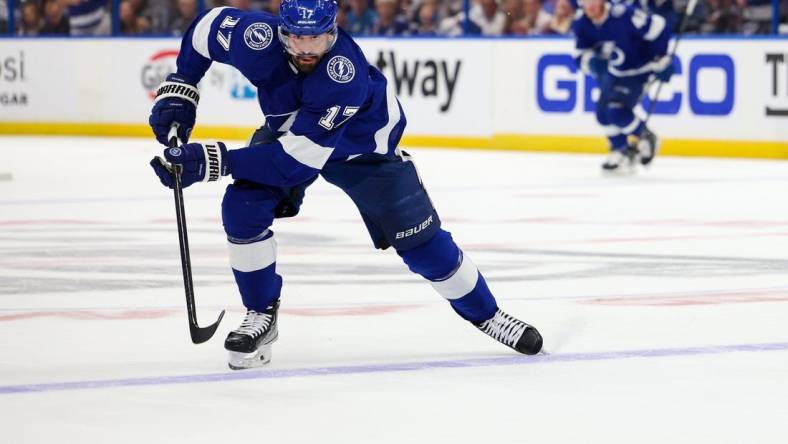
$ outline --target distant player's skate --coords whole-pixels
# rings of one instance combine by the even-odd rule
[[[475,324],[478,329],[499,342],[523,354],[532,355],[539,353],[542,348],[543,342],[542,337],[536,328],[511,316],[499,309],[498,309],[493,317],[480,323]]]
[[[637,171],[635,167],[636,161],[636,152],[632,150],[627,150],[626,152],[617,150],[612,150],[604,162],[601,166],[603,173],[607,175],[628,175],[633,174]]]
[[[641,165],[647,166],[651,163],[655,156],[659,147],[659,140],[657,136],[647,128],[644,128],[643,131],[639,137],[632,137],[630,148],[636,152]]]
[[[225,342],[225,347],[229,352],[228,364],[231,369],[238,370],[260,367],[270,362],[272,355],[272,343],[278,339],[277,316],[279,301],[277,301],[262,312],[248,310],[245,318],[241,325],[235,330],[230,332]]]

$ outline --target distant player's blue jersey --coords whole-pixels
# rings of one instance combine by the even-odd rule
[[[653,62],[666,54],[671,32],[664,18],[658,15],[649,14],[639,9],[621,4],[608,5],[606,7],[606,16],[600,24],[594,24],[584,13],[579,12],[573,24],[573,30],[576,37],[576,61],[583,71],[589,73],[588,62],[592,56],[608,58],[608,72],[617,77],[627,77],[648,75],[654,71]]]
[[[339,30],[333,48],[325,54],[314,71],[308,74],[301,73],[291,64],[277,35],[278,17],[262,12],[248,12],[226,7],[210,9],[198,17],[184,36],[177,62],[177,72],[195,83],[201,79],[213,61],[234,66],[257,88],[259,103],[270,129],[281,136],[276,142],[229,152],[233,176],[275,186],[288,186],[303,182],[316,174],[328,161],[343,161],[359,155],[371,153],[392,155],[405,124],[405,118],[391,88],[382,74],[368,63],[361,49],[344,31]]]
[[[609,0],[611,4],[623,4],[627,6],[632,6],[652,14],[657,14],[665,18],[668,26],[672,29],[677,18],[673,3],[673,0]]]
[[[623,4],[626,6],[633,6],[650,13],[656,13],[663,16],[665,12],[673,10],[673,0],[609,0],[611,4]]]
[[[658,14],[669,20],[676,16],[675,15],[673,0],[607,0],[612,4],[622,4],[626,6],[632,6],[636,8],[641,9],[646,12]],[[573,8],[578,11],[582,9],[582,0],[571,0]]]

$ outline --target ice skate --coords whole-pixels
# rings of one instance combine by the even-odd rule
[[[480,323],[475,323],[476,327],[489,336],[507,346],[521,353],[529,355],[537,354],[542,348],[543,341],[542,337],[536,328],[507,314],[501,310],[498,309],[493,317]]]
[[[635,152],[628,150],[626,152],[617,150],[612,150],[602,165],[603,173],[610,174],[631,174],[635,172],[634,165],[635,167]]]
[[[231,369],[238,370],[260,367],[270,362],[272,355],[272,343],[278,339],[277,316],[279,301],[277,301],[264,311],[260,312],[248,310],[245,318],[241,325],[235,330],[230,332],[225,342],[225,349],[229,350],[228,364]]]
[[[640,138],[635,142],[634,147],[637,152],[639,160],[641,165],[645,166],[649,165],[654,158],[657,151],[659,142],[657,136],[647,128],[644,128]]]

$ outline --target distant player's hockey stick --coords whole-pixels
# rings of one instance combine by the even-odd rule
[[[172,173],[174,181],[174,193],[177,223],[180,247],[180,253],[185,291],[190,335],[193,343],[198,344],[208,341],[213,336],[225,313],[223,309],[215,323],[206,327],[200,327],[197,322],[195,301],[187,233],[182,187],[181,179],[182,165],[176,164],[169,164],[157,156],[157,161],[167,168]],[[177,125],[173,125],[168,135],[169,147],[175,147],[179,146],[177,135]]]
[[[689,0],[685,8],[680,17],[678,27],[678,31],[673,49],[670,53],[671,64],[679,45],[679,42],[684,33],[684,29],[686,22],[686,18],[694,13],[694,10],[698,0]],[[645,127],[654,111],[657,102],[663,85],[666,82],[658,81],[657,87],[653,99],[650,100],[648,111],[643,122],[644,127]]]

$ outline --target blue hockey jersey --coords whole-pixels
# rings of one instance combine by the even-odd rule
[[[646,12],[658,14],[665,18],[670,22],[675,21],[675,12],[673,2],[673,0],[609,0],[611,4],[623,4],[626,6],[632,6],[641,9]],[[578,11],[582,8],[582,0],[571,0],[573,8]]]
[[[673,11],[673,0],[611,0],[611,3],[616,4],[624,4],[627,6],[634,6],[640,8],[646,12],[658,14],[664,17],[668,13]]]
[[[369,65],[362,51],[349,35],[339,29],[333,48],[323,56],[315,70],[308,74],[301,73],[290,63],[283,46],[277,37],[278,17],[262,12],[249,12],[227,7],[210,9],[199,16],[184,36],[177,62],[177,72],[196,84],[214,61],[234,66],[257,88],[259,103],[270,129],[281,136],[276,142],[230,151],[228,155],[232,166],[232,177],[275,186],[291,186],[311,179],[327,162],[340,161],[363,154],[392,155],[406,123],[404,115],[392,89],[380,71]]]
[[[610,0],[612,4],[620,3],[629,6],[633,6],[651,14],[657,14],[666,19],[667,26],[673,31],[677,19],[677,15],[674,8],[673,0]]]
[[[671,32],[664,18],[658,15],[646,13],[640,9],[620,4],[607,4],[605,15],[600,23],[594,24],[584,13],[580,12],[573,23],[573,30],[576,37],[576,46],[575,59],[584,72],[589,73],[588,63],[593,56],[608,58],[608,70],[610,74],[620,77],[644,76],[653,73],[655,60],[666,55]]]

